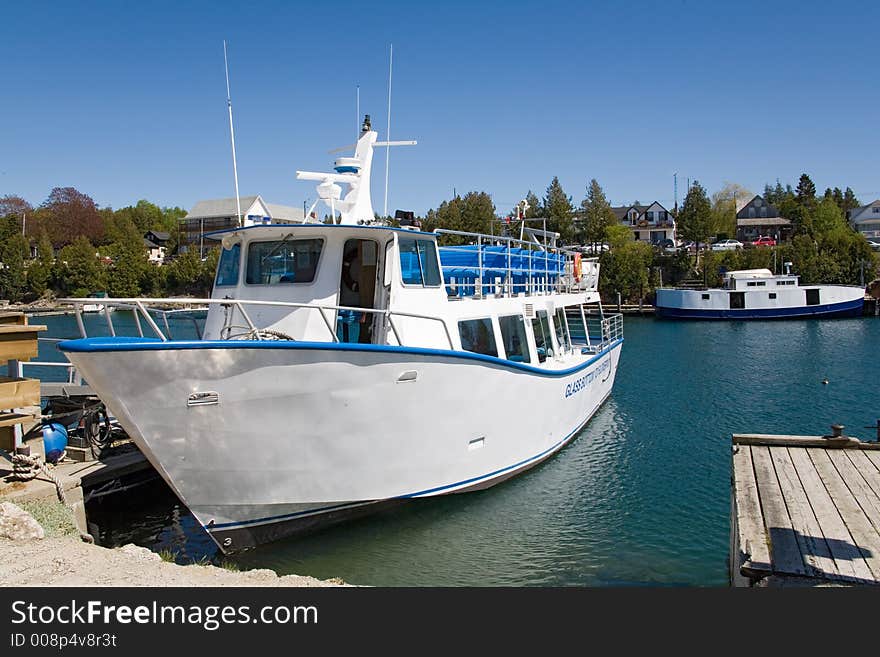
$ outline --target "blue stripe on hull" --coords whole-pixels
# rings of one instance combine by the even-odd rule
[[[599,360],[602,356],[623,343],[624,338],[618,338],[610,343],[601,351],[580,364],[562,370],[552,370],[524,364],[492,356],[465,351],[388,345],[270,340],[180,340],[162,341],[156,338],[118,337],[98,337],[69,340],[58,343],[57,347],[61,352],[84,353],[142,351],[163,351],[209,349],[240,350],[266,349],[368,352],[426,356],[438,356],[489,363],[508,369],[526,372],[546,377],[563,377],[583,370]]]
[[[863,298],[850,301],[832,304],[783,308],[741,309],[689,309],[655,306],[655,315],[660,318],[673,319],[777,319],[821,317],[825,318],[838,317],[856,317],[861,315],[864,303]]]

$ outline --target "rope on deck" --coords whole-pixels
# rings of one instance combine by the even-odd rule
[[[13,468],[13,476],[22,481],[28,481],[34,479],[41,473],[54,483],[59,501],[73,511],[72,507],[68,502],[63,486],[60,480],[47,463],[43,462],[42,458],[38,455],[31,456],[22,454],[14,454],[12,458]],[[84,542],[92,543],[96,542],[91,534],[81,532],[80,537]],[[64,458],[66,452],[62,452],[59,461]]]

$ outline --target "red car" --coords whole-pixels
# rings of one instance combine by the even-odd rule
[[[750,243],[754,246],[776,246],[777,242],[774,238],[767,236],[760,236]]]

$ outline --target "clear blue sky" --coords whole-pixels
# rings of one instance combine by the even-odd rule
[[[56,186],[74,186],[104,206],[121,207],[145,198],[162,205],[192,206],[199,199],[233,196],[222,43],[228,41],[241,193],[295,206],[315,196],[313,184],[295,180],[295,169],[330,170],[329,149],[353,142],[356,131],[355,87],[360,84],[362,108],[385,139],[389,43],[394,45],[392,139],[419,139],[419,145],[392,150],[389,207],[424,212],[457,192],[488,191],[503,214],[531,189],[542,197],[554,174],[578,204],[591,177],[598,178],[613,204],[655,200],[673,206],[673,173],[678,173],[680,201],[688,178],[700,180],[710,193],[729,180],[757,192],[777,178],[795,185],[801,172],[808,171],[819,188],[850,185],[864,203],[880,197],[880,46],[880,2],[698,2],[690,0],[659,2],[363,2],[274,2],[4,3],[0,62],[4,92],[0,109],[0,195],[19,194],[36,205]],[[384,154],[377,152],[372,186],[375,210],[383,207]]]

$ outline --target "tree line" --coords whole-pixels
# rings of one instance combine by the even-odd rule
[[[175,256],[167,266],[157,267],[149,262],[143,236],[149,231],[168,233],[167,253],[176,253],[179,221],[187,212],[180,207],[160,207],[146,200],[115,210],[109,207],[99,208],[91,197],[71,187],[55,187],[41,205],[34,207],[20,196],[8,195],[0,198],[0,295],[11,302],[24,302],[52,296],[82,296],[103,291],[114,297],[165,296],[176,294],[202,294],[210,290],[218,255],[213,252],[204,262],[194,250]]]

